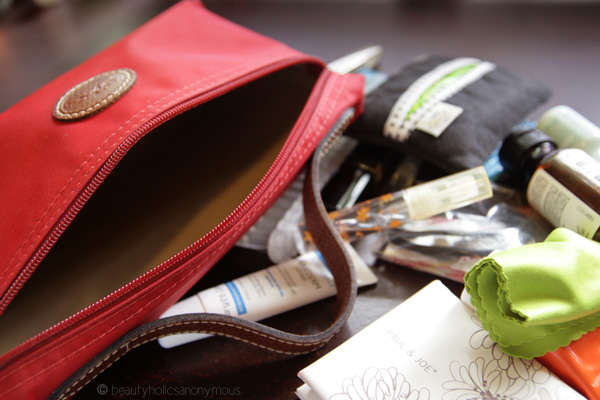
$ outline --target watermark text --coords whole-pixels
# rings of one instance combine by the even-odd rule
[[[97,387],[97,394],[104,395],[112,397],[117,396],[131,396],[137,398],[149,398],[166,396],[171,397],[184,396],[188,397],[209,398],[219,398],[223,396],[241,396],[241,388],[232,386],[211,386],[207,387],[199,386],[185,386],[157,385],[144,385],[122,386],[99,384]]]

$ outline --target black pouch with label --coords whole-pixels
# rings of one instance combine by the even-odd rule
[[[519,74],[491,63],[468,57],[424,56],[415,60],[390,77],[386,82],[366,97],[364,113],[351,127],[347,134],[361,141],[390,147],[409,154],[415,155],[451,173],[481,165],[487,160],[490,155],[509,133],[511,129],[551,96],[551,90],[540,81]]]

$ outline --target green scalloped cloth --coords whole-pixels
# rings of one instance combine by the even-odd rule
[[[567,345],[584,334],[600,326],[600,243],[585,238],[565,228],[557,228],[542,242],[499,252],[482,259],[469,270],[465,276],[466,289],[478,316],[491,337],[507,355],[530,359]]]

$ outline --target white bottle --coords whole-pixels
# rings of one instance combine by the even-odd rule
[[[583,150],[598,160],[600,160],[600,128],[570,107],[563,105],[551,108],[540,117],[538,124],[538,129],[553,139],[560,148],[577,148]]]

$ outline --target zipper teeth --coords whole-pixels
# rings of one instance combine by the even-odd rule
[[[347,128],[351,122],[355,115],[355,109],[347,109],[334,128],[330,131],[322,148],[319,156],[322,158],[330,151],[333,146],[338,140],[342,134]]]
[[[158,124],[158,117],[162,120],[166,119],[179,112],[179,109],[184,107],[199,100],[190,100],[173,109],[169,110],[157,117],[157,119],[149,121],[134,132],[122,142],[111,156],[81,192],[49,235],[30,260],[25,266],[20,274],[6,292],[0,304],[0,310],[4,310],[36,269],[76,216],[105,179],[133,145],[147,132]]]
[[[97,188],[133,145],[151,129],[188,108],[201,104],[225,91],[232,83],[216,90],[200,95],[158,115],[140,127],[121,143],[110,158],[80,194],[40,249],[32,258],[16,281],[7,291],[4,299],[0,306],[0,311],[4,309],[27,280]],[[119,299],[130,290],[162,273],[169,267],[181,262],[210,244],[223,232],[231,227],[244,210],[250,206],[259,193],[272,178],[282,163],[288,156],[296,140],[287,140],[270,167],[258,183],[243,201],[221,222],[198,240],[132,281],[67,318],[50,327],[18,346],[25,347],[43,337],[49,336],[56,330],[65,325],[76,322],[89,313],[103,306],[106,301]],[[308,120],[307,113],[302,112],[294,130],[290,132],[289,137],[293,138],[304,126]],[[317,103],[320,96],[312,96],[304,109],[313,110]],[[253,75],[262,73],[262,70],[243,78],[246,80],[251,79]],[[323,91],[323,84],[319,89]]]

